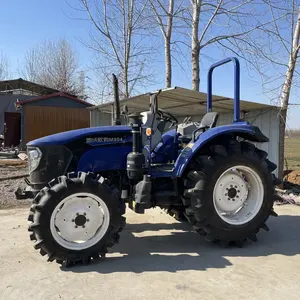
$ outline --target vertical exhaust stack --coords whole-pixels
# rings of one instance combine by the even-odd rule
[[[127,157],[127,174],[129,179],[138,181],[142,179],[143,177],[144,170],[143,170],[145,162],[145,157],[143,153],[142,152],[143,147],[142,142],[142,134],[141,136],[142,122],[141,115],[139,114],[133,114],[129,116],[129,122],[131,126],[132,130],[133,145],[132,146],[132,152],[129,153]]]
[[[114,94],[114,102],[115,106],[114,113],[114,118],[113,125],[121,125],[120,110],[119,90],[118,85],[118,80],[115,74],[112,74],[113,78]]]

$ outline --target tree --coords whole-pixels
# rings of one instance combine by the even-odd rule
[[[269,0],[264,1],[268,8],[268,13],[273,21],[259,28],[262,38],[255,43],[246,45],[244,49],[245,53],[251,53],[248,57],[254,67],[259,73],[262,79],[264,93],[269,95],[271,100],[277,102],[280,106],[280,127],[279,158],[278,173],[281,180],[283,176],[284,162],[284,151],[286,124],[287,116],[292,88],[296,89],[300,87],[300,82],[298,76],[295,78],[295,74],[299,75],[297,68],[297,63],[299,55],[299,51],[300,45],[299,41],[300,35],[300,11],[298,5],[293,1],[282,1],[278,0],[274,3]]]
[[[185,22],[191,26],[191,50],[192,72],[192,89],[199,91],[200,85],[200,64],[202,55],[200,54],[205,49],[212,46],[217,47],[231,54],[239,52],[241,48],[240,44],[248,43],[252,38],[252,34],[265,25],[273,22],[273,20],[264,18],[266,7],[263,2],[259,0],[255,1],[249,0],[218,0],[213,1],[191,0],[191,8],[186,10],[184,17]],[[260,6],[259,11],[254,8]],[[264,22],[260,22],[263,18]]]
[[[79,0],[81,5],[80,7],[86,14],[93,27],[93,31],[90,36],[90,40],[84,44],[96,53],[97,57],[95,68],[97,73],[103,76],[105,81],[111,78],[111,73],[115,73],[119,76],[120,90],[120,96],[126,98],[130,96],[135,89],[149,80],[151,73],[147,67],[148,59],[151,55],[150,42],[147,38],[146,23],[147,19],[144,14],[145,13],[148,1],[136,0],[117,0],[111,1],[103,0],[99,1],[93,0]]]
[[[289,58],[284,82],[282,88],[280,99],[281,108],[280,117],[280,136],[279,159],[279,163],[278,170],[281,180],[283,176],[284,162],[284,153],[285,137],[286,121],[290,95],[292,86],[293,78],[295,71],[298,55],[300,44],[299,45],[300,29],[300,10],[298,10],[297,17],[294,28],[294,32],[291,45],[289,52]]]
[[[192,36],[191,46],[192,50],[192,85],[194,90],[199,90],[200,80],[199,74],[200,70],[201,52],[207,47],[212,45],[216,46],[220,46],[223,51],[232,53],[244,59],[247,63],[250,70],[254,68],[261,76],[263,84],[263,90],[265,94],[275,93],[277,99],[280,98],[280,148],[279,152],[280,159],[278,168],[279,176],[282,177],[284,164],[284,140],[286,124],[286,119],[292,85],[298,85],[293,78],[295,73],[299,74],[296,69],[299,50],[300,22],[300,15],[297,7],[295,1],[277,0],[240,1],[222,0],[208,2],[197,0],[191,0],[192,8],[190,14],[191,18]],[[259,5],[259,11],[255,10]],[[280,97],[277,96],[280,89]]]
[[[7,58],[1,51],[0,54],[0,80],[2,80],[7,79],[7,78],[9,71],[9,66]]]
[[[150,0],[150,4],[156,17],[158,25],[162,33],[164,39],[165,55],[165,85],[167,88],[171,87],[172,81],[172,72],[171,49],[171,42],[174,13],[174,0],[168,0],[168,4],[167,6],[160,0]],[[166,23],[165,20],[163,20],[166,19]]]
[[[86,94],[86,75],[84,71],[80,71],[78,77],[77,92],[77,96],[81,99],[82,99],[86,100],[88,97]]]
[[[61,39],[56,41],[44,40],[38,45],[28,51],[25,56],[24,77],[28,80],[62,91],[76,95],[80,94],[81,96],[85,93],[82,90],[83,85],[82,83],[84,76],[78,68],[78,59],[76,53],[69,42],[65,39]]]

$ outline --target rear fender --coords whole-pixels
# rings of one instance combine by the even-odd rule
[[[196,156],[198,151],[208,144],[212,144],[214,140],[218,140],[222,136],[228,139],[235,137],[240,137],[253,142],[268,142],[269,140],[260,130],[258,127],[251,125],[246,122],[233,123],[234,124],[217,127],[208,130],[200,135],[200,136],[194,144],[191,143],[185,148],[183,150],[176,160],[173,173],[173,177],[181,177],[183,174],[187,166],[194,156]]]

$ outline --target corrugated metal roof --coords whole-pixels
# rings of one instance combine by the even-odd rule
[[[58,90],[39,84],[22,79],[23,78],[17,78],[19,79],[6,80],[0,81],[0,91],[21,90],[25,90],[30,92],[33,94],[43,95],[48,94],[59,92]]]
[[[179,87],[172,87],[174,88],[163,89],[158,96],[158,104],[159,108],[163,109],[177,116],[195,115],[204,114],[206,111],[206,93],[199,92]],[[145,111],[149,110],[149,105],[150,101],[149,99],[150,93],[144,94],[121,100],[120,105],[127,105],[130,113]],[[233,99],[231,98],[213,95],[213,110],[221,113],[228,112],[233,112]],[[241,100],[240,105],[240,111],[248,111],[258,109],[271,108],[276,106]],[[93,110],[97,110],[105,112],[110,112],[114,102],[108,102],[103,104],[92,107],[87,109]]]
[[[89,103],[67,93],[61,92],[57,92],[59,93],[55,93],[33,98],[22,101],[21,101],[17,104],[22,105],[29,103],[38,101],[55,97],[63,97],[68,98],[72,100],[83,104],[87,106],[93,106],[93,104]]]

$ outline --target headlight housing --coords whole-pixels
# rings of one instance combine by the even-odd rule
[[[39,165],[42,155],[42,154],[39,148],[29,148],[27,152],[28,155],[28,159],[29,173],[33,172]]]

